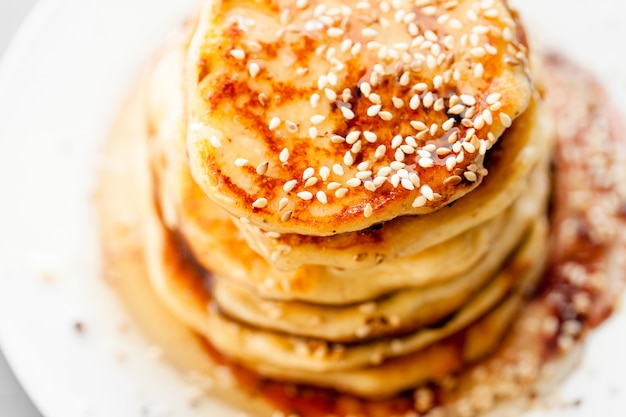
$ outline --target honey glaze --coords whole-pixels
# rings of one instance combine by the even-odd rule
[[[521,406],[562,377],[573,364],[582,337],[610,315],[625,281],[626,268],[623,258],[626,242],[622,232],[626,223],[624,193],[619,184],[620,178],[611,169],[620,164],[626,142],[617,118],[609,113],[609,107],[597,84],[583,72],[560,58],[551,56],[545,59],[546,100],[556,116],[558,137],[555,159],[555,185],[552,212],[551,251],[541,291],[528,301],[515,325],[493,354],[476,365],[463,370],[451,364],[449,371],[459,371],[442,375],[435,381],[389,399],[369,400],[327,389],[269,380],[234,362],[218,352],[204,340],[183,326],[159,303],[150,285],[142,251],[141,222],[137,188],[149,171],[143,142],[148,134],[143,117],[142,88],[125,106],[106,146],[101,178],[100,206],[106,277],[150,340],[162,348],[167,359],[189,377],[212,381],[212,394],[254,415],[319,417],[324,416],[372,416],[473,415],[490,409],[496,404],[514,402]],[[210,305],[210,276],[205,275],[177,235],[170,231],[163,254],[169,267],[180,271],[181,283],[195,296],[203,293],[202,303]],[[452,350],[463,345],[464,332],[445,340]],[[594,158],[585,158],[593,148]],[[538,380],[546,384],[543,388],[537,385]],[[599,138],[603,147],[596,146]]]

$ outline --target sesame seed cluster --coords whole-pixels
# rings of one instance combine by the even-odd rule
[[[359,229],[406,214],[424,214],[437,210],[473,190],[489,172],[484,163],[486,154],[528,104],[532,88],[528,73],[527,50],[517,22],[502,1],[488,0],[456,1],[412,0],[375,1],[361,0],[348,5],[331,1],[299,0],[295,2],[268,2],[261,12],[244,12],[225,3],[208,8],[212,16],[209,34],[192,42],[190,120],[188,135],[191,168],[195,178],[209,196],[237,216],[272,231],[326,236]]]

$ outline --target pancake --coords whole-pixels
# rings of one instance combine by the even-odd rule
[[[265,328],[294,335],[322,338],[326,340],[343,342],[357,340],[364,340],[400,334],[433,324],[448,317],[470,300],[495,276],[528,231],[529,225],[543,215],[546,190],[536,190],[539,197],[529,198],[535,210],[524,209],[512,216],[505,232],[498,237],[498,244],[476,265],[458,275],[440,283],[417,287],[407,287],[379,298],[368,298],[360,304],[346,303],[342,305],[334,306],[296,302],[277,301],[265,298],[242,286],[214,274],[212,293],[216,306],[229,316],[255,327]],[[351,286],[346,285],[346,293],[357,292],[359,288],[370,286],[370,276],[391,277],[411,268],[413,262],[410,258],[405,261],[403,269],[386,269],[362,276],[352,282]],[[315,281],[319,277],[312,275],[307,280]]]
[[[492,175],[488,175],[480,186],[468,196],[427,216],[403,216],[373,228],[327,237],[321,237],[292,234],[275,235],[267,233],[245,221],[235,221],[251,248],[268,260],[275,268],[288,270],[309,264],[318,264],[343,268],[367,268],[389,259],[410,255],[447,240],[500,214],[520,195],[526,190],[534,186],[528,182],[528,174],[550,154],[553,144],[552,122],[543,110],[541,104],[537,103],[515,121],[509,134],[519,138],[508,146],[495,148],[490,156],[493,166],[489,167]]]
[[[487,9],[472,1],[421,7],[410,1],[375,2],[369,7],[359,7],[356,3],[306,1],[303,8],[288,0],[254,3],[205,1],[187,56],[185,83],[187,111],[187,146],[191,173],[207,195],[237,218],[245,218],[253,225],[273,232],[325,236],[357,231],[404,215],[429,213],[441,209],[476,188],[486,174],[482,161],[514,119],[526,110],[533,93],[524,34],[504,0],[493,0]],[[501,147],[517,147],[513,138],[508,138]]]

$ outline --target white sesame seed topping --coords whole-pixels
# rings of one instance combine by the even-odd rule
[[[270,130],[274,130],[278,128],[279,127],[281,123],[281,119],[278,117],[273,117],[270,121],[268,126]]]
[[[312,167],[308,167],[308,169],[307,167],[303,173],[302,178],[305,181],[310,178],[314,175],[315,171]]]
[[[375,29],[368,27],[364,28],[363,28],[361,32],[362,36],[369,38],[373,38],[377,36],[378,32]]]
[[[259,74],[260,70],[260,67],[258,63],[254,62],[253,62],[249,64],[248,68],[250,76],[254,78],[255,77]]]
[[[252,207],[257,208],[264,208],[267,206],[268,202],[266,198],[259,198],[252,203]]]
[[[284,164],[287,163],[287,162],[289,158],[289,150],[286,148],[284,148],[281,152],[279,156],[279,160]]]
[[[449,156],[445,161],[447,170],[450,171],[451,171],[455,168],[457,163],[456,161],[456,157],[453,155],[454,156]]]
[[[220,139],[216,136],[210,136],[209,140],[211,145],[216,148],[218,148],[222,146]]]
[[[402,177],[401,182],[402,187],[410,191],[414,190],[415,188],[414,184],[411,182],[409,178],[403,178]]]
[[[302,191],[302,192],[297,193],[297,197],[303,200],[307,201],[312,199],[313,198],[313,194],[310,192],[306,191]]]
[[[355,116],[355,115],[350,108],[343,106],[339,108],[340,109],[345,119],[352,120]]]
[[[330,174],[330,170],[328,167],[324,166],[319,169],[319,174],[322,180],[322,181],[326,181],[329,178]]]
[[[367,110],[367,115],[371,117],[377,116],[382,107],[380,104],[370,106]]]
[[[245,166],[248,162],[248,160],[244,158],[237,158],[234,163],[237,167],[241,167]]]
[[[367,171],[360,171],[355,174],[355,177],[361,180],[364,180],[372,176],[372,171],[367,170],[369,171]]]
[[[279,201],[278,210],[281,211],[287,207],[289,201],[288,198],[284,197]]]
[[[346,143],[350,144],[351,145],[355,143],[359,138],[361,133],[360,131],[351,131],[346,137],[345,139]]]
[[[326,120],[326,117],[322,115],[313,115],[310,120],[312,124],[316,125],[320,124]]]
[[[471,182],[476,182],[477,180],[477,176],[474,172],[468,171],[467,171],[463,174],[466,179]]]
[[[301,9],[303,9],[307,7],[308,5],[308,0],[296,0],[296,8]]]
[[[418,95],[416,93],[415,96],[414,94],[410,100],[409,105],[409,106],[411,110],[415,110],[419,107],[420,103],[420,99]]]
[[[376,159],[379,159],[383,157],[386,153],[386,146],[384,145],[380,145],[376,150],[374,155]]]
[[[501,122],[505,128],[509,128],[512,124],[512,120],[511,117],[507,114],[502,112],[499,117]]]
[[[325,193],[322,191],[318,191],[316,194],[316,198],[319,202],[323,204],[327,204],[328,201],[326,193]]]
[[[342,166],[338,164],[334,164],[332,168],[333,173],[337,174],[335,175],[343,176],[344,174],[344,170]]]
[[[429,168],[433,166],[434,166],[434,161],[430,158],[421,158],[418,160],[418,164],[423,168]]]
[[[311,95],[310,100],[310,104],[312,108],[316,108],[319,102],[320,98],[319,94],[315,93]]]
[[[297,180],[293,179],[286,182],[283,186],[283,190],[286,192],[290,192],[294,189],[297,184]]]
[[[426,204],[427,200],[424,196],[420,195],[421,196],[416,197],[412,204],[412,207],[417,208],[422,207]]]
[[[318,130],[315,126],[311,126],[308,130],[309,137],[312,139],[313,139],[317,138],[319,134]]]
[[[346,188],[340,188],[335,191],[335,197],[340,198],[344,197],[348,192],[350,190]]]
[[[264,175],[267,171],[269,166],[269,162],[265,161],[267,162],[263,162],[256,166],[256,173],[259,175]]]
[[[360,179],[355,177],[356,178],[350,178],[347,182],[346,180],[346,185],[353,188],[360,186],[362,182]]]
[[[395,170],[399,170],[404,168],[406,165],[405,163],[398,161],[393,161],[390,163],[390,167]]]
[[[448,110],[448,114],[456,115],[460,115],[464,110],[465,112],[465,106],[461,104],[456,104],[458,105],[455,105]]]
[[[370,203],[367,203],[367,204],[364,209],[363,213],[366,218],[368,218],[372,215],[373,211],[373,209]]]
[[[357,154],[361,151],[362,147],[362,143],[359,141],[352,145],[351,152],[355,154]]]
[[[347,151],[344,155],[343,161],[345,165],[350,166],[354,163],[354,158],[351,152],[352,151]]]
[[[434,199],[434,193],[432,189],[427,185],[423,185],[420,189],[420,191],[423,196],[430,201],[433,201]]]
[[[377,140],[377,135],[374,133],[370,131],[366,131],[362,133],[367,142],[371,143],[375,143]]]
[[[238,60],[242,60],[245,59],[246,55],[244,50],[235,48],[237,49],[233,49],[230,51],[230,55],[234,57],[234,58]]]
[[[327,189],[332,191],[336,190],[341,187],[341,184],[338,182],[332,182],[327,185]]]
[[[327,30],[328,37],[337,38],[343,36],[344,34],[344,30],[338,27],[332,27]]]

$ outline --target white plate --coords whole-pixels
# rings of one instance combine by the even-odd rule
[[[0,343],[22,384],[46,417],[119,416],[235,416],[216,399],[206,401],[201,408],[189,409],[188,398],[195,392],[173,370],[145,354],[150,345],[135,328],[122,335],[118,326],[128,320],[123,308],[99,276],[98,240],[90,195],[94,185],[94,169],[99,150],[122,97],[145,61],[163,37],[196,7],[196,0],[43,0],[35,9],[7,53],[0,69],[0,211]],[[606,81],[620,106],[626,110],[626,69],[623,46],[626,36],[626,4],[619,0],[589,0],[573,2],[566,0],[517,0],[530,33],[589,66]],[[533,412],[532,416],[625,416],[626,394],[622,379],[626,372],[626,315],[621,311],[590,338],[583,365],[561,389],[565,402],[581,400],[580,406]],[[73,327],[78,320],[86,325],[81,335]]]

